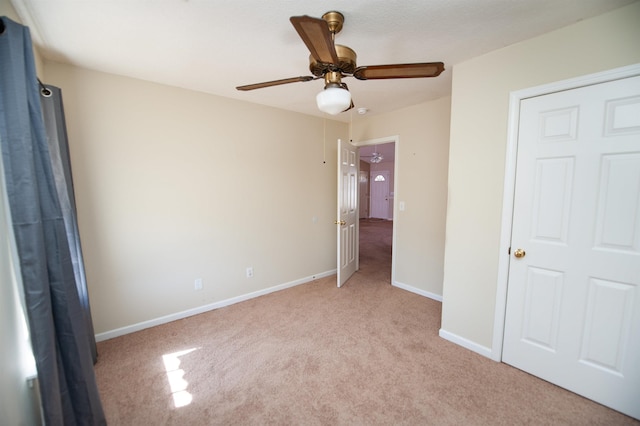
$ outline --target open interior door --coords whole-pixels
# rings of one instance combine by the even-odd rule
[[[358,151],[354,145],[338,139],[338,187],[337,214],[338,218],[336,222],[337,228],[337,284],[340,288],[358,268],[358,195]]]

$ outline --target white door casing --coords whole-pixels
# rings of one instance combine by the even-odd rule
[[[385,170],[381,170],[379,171],[371,171],[370,174],[370,213],[369,217],[373,218],[390,219],[389,210],[389,171]]]
[[[633,77],[523,100],[519,106],[520,118],[510,251],[524,249],[524,257],[510,257],[502,358],[505,362],[636,418],[640,418],[640,305],[640,77]]]
[[[338,187],[337,214],[338,218],[336,222],[337,228],[337,284],[340,288],[358,268],[358,253],[359,249],[358,240],[358,170],[359,156],[357,148],[346,141],[338,140]]]

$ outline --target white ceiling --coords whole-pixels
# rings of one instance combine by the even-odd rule
[[[311,74],[308,70],[308,51],[289,21],[289,16],[306,15],[318,17],[330,10],[340,11],[345,17],[344,29],[336,37],[337,43],[349,46],[358,53],[358,65],[443,61],[446,69],[438,78],[365,81],[346,79],[357,107],[366,107],[373,115],[439,98],[450,93],[452,69],[456,64],[471,58],[634,2],[635,0],[328,0],[320,1],[260,0],[10,0],[24,24],[30,27],[33,39],[45,58],[82,67],[151,81],[309,114],[321,116],[315,105],[315,96],[323,87],[322,80],[284,85],[245,92],[236,91],[235,86]],[[349,122],[351,113],[343,113],[333,118]],[[486,72],[500,73],[498,68]]]

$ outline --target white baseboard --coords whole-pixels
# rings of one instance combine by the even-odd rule
[[[463,347],[479,354],[488,358],[495,360],[491,349],[457,335],[449,332],[441,328],[439,331],[439,336],[444,339]]]
[[[416,288],[412,286],[402,283],[396,281],[392,283],[393,286],[423,296],[437,301],[442,302],[443,299],[441,295],[440,295]]]
[[[306,283],[335,274],[338,271],[332,270],[313,275],[257,291],[220,301],[183,311],[127,326],[101,333],[95,335],[96,341],[99,342],[152,327],[160,325],[227,306],[271,293]]]

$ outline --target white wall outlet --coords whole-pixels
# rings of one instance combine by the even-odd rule
[[[204,287],[203,286],[202,278],[199,278],[194,281],[194,289],[196,290],[200,290]]]
[[[405,209],[405,203],[404,201],[400,201],[399,204],[399,209],[400,211],[404,211]]]
[[[252,278],[254,275],[253,267],[247,267],[246,270],[246,277],[248,278]]]

